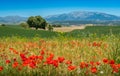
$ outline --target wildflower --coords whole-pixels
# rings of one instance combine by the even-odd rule
[[[99,72],[102,74],[105,72],[101,71]]]
[[[41,60],[43,60],[43,56],[39,56],[37,57]]]
[[[95,62],[94,61],[90,61],[90,64],[93,66],[95,66]]]
[[[59,64],[60,63],[61,63],[66,59],[63,57],[58,57]]]
[[[113,69],[112,73],[113,72],[114,73],[118,73],[120,71],[117,69]]]
[[[72,61],[68,60],[69,61],[66,61],[67,66],[68,65],[72,64]]]
[[[0,65],[0,71],[4,70],[3,69],[2,65],[1,67]]]
[[[18,53],[14,48],[9,48],[11,52],[12,51],[14,54],[18,54]]]
[[[93,73],[97,73],[97,69],[98,68],[94,67],[92,68],[91,69],[92,74]]]
[[[58,60],[53,60],[52,62],[53,66],[58,67]]]
[[[97,65],[100,65],[100,62],[96,62]]]
[[[43,55],[45,54],[44,50],[45,49],[41,50],[40,54]]]
[[[68,65],[68,70],[71,71],[76,69],[76,66],[74,66],[70,65],[69,67]]]
[[[12,67],[15,68],[18,66],[18,62],[17,61],[13,63]]]
[[[104,58],[103,61],[104,63],[108,63],[108,59],[106,58]]]
[[[110,65],[111,63],[111,65],[115,63],[115,61],[114,60],[110,60],[109,63]]]
[[[34,68],[32,69],[36,68],[36,63],[35,62],[31,62],[29,65],[29,67]]]
[[[88,64],[84,62],[81,62],[80,64],[80,68],[84,68],[88,67]]]
[[[6,64],[9,64],[10,62],[10,60],[6,60]]]

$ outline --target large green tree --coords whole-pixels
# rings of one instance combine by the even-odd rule
[[[36,30],[39,28],[44,29],[46,29],[44,28],[48,25],[47,24],[45,20],[46,19],[44,19],[40,16],[32,16],[28,18],[27,22],[29,25],[29,27],[33,27],[37,29]]]

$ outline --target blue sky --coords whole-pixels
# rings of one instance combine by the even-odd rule
[[[16,15],[23,16],[27,16],[25,17],[30,16],[39,15],[44,16],[57,14],[66,13],[73,11],[91,11],[100,12],[116,15],[120,16],[120,0],[0,0],[0,16]]]

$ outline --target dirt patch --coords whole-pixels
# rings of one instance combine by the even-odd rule
[[[76,26],[64,27],[54,28],[54,31],[63,32],[68,32],[78,29],[83,29],[87,26],[83,25],[81,26]]]

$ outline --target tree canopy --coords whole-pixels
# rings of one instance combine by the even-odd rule
[[[47,22],[44,20],[46,19],[44,19],[40,16],[32,16],[28,18],[27,22],[29,26],[29,27],[33,27],[36,28],[37,31],[38,28],[45,29],[46,25],[47,27]]]

